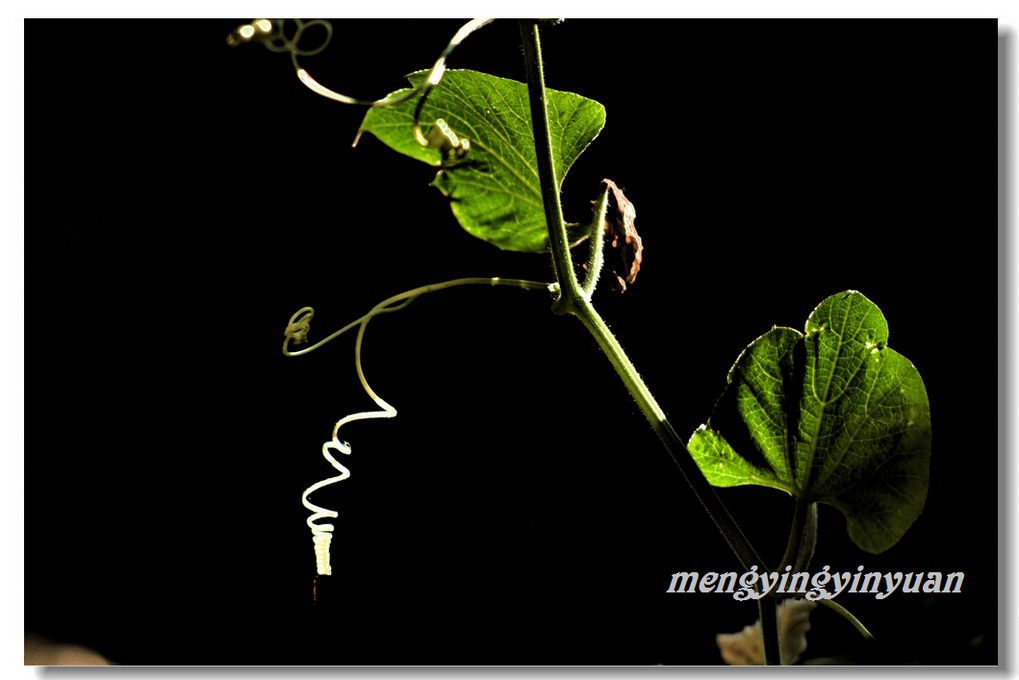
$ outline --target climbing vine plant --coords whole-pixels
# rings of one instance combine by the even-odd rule
[[[526,84],[468,70],[447,70],[447,60],[461,41],[493,21],[479,18],[463,25],[430,68],[410,73],[407,87],[372,101],[338,93],[316,81],[298,60],[321,52],[333,37],[330,23],[320,20],[309,22],[260,19],[240,27],[226,39],[233,46],[254,42],[290,55],[298,78],[314,93],[342,103],[368,107],[357,137],[370,133],[396,152],[437,168],[432,185],[445,196],[459,225],[472,236],[504,250],[549,254],[556,280],[547,282],[499,278],[466,278],[426,285],[386,299],[347,326],[310,345],[312,308],[294,313],[284,332],[283,354],[305,355],[356,327],[355,361],[361,385],[380,409],[340,418],[321,453],[339,474],[312,485],[303,493],[319,576],[330,576],[333,525],[319,522],[338,515],[308,499],[315,491],[351,476],[335,454],[351,455],[351,445],[337,436],[343,425],[359,419],[395,417],[398,411],[369,387],[359,358],[366,326],[376,315],[398,311],[422,295],[464,285],[506,286],[549,291],[554,314],[575,316],[596,341],[748,574],[772,575],[806,570],[813,557],[817,531],[817,503],[829,504],[845,515],[849,537],[862,550],[877,554],[894,546],[922,512],[927,495],[931,439],[930,408],[922,378],[911,362],[888,345],[889,325],[877,305],[857,290],[840,291],[823,299],[810,315],[803,330],[777,327],[753,341],[729,369],[726,389],[705,423],[688,438],[680,437],[591,302],[603,271],[605,242],[621,255],[622,266],[610,276],[617,291],[635,283],[642,261],[643,244],[636,228],[636,208],[610,179],[603,182],[589,220],[571,225],[564,221],[559,192],[565,175],[605,127],[605,107],[589,98],[545,88],[539,32],[556,21],[520,21],[527,80]],[[744,632],[759,639],[759,654],[739,636],[718,636],[724,659],[733,662],[791,663],[802,650],[805,619],[816,601],[839,612],[866,637],[871,634],[849,611],[809,587],[777,590],[756,584],[746,587],[743,599],[756,599],[760,609],[760,628]],[[780,564],[766,565],[712,488],[757,484],[790,494],[796,501],[790,537]],[[326,39],[315,47],[301,46],[304,32],[313,25],[325,28]],[[573,263],[571,248],[588,242],[582,277]]]

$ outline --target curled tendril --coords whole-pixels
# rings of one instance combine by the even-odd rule
[[[295,346],[307,343],[307,335],[310,330],[310,322],[314,315],[314,310],[310,307],[305,307],[300,310],[291,317],[289,324],[285,330],[285,337],[287,341],[293,340]],[[307,314],[298,321],[297,317],[307,312]],[[286,353],[286,342],[283,349]]]
[[[248,24],[243,25],[234,30],[227,38],[227,44],[234,47],[247,42],[259,42],[272,51],[277,52],[290,52],[293,57],[296,69],[296,56],[313,56],[323,51],[332,39],[332,26],[327,20],[316,20],[307,22],[297,19],[292,20],[297,27],[293,38],[288,38],[285,33],[285,20],[258,19]],[[306,29],[321,24],[325,29],[327,34],[323,43],[313,50],[302,50],[297,47]],[[277,41],[282,44],[277,45]]]
[[[361,350],[364,333],[368,322],[377,315],[397,311],[404,308],[420,295],[456,286],[472,284],[516,287],[526,289],[550,289],[550,284],[524,280],[492,278],[463,278],[413,289],[387,299],[372,308],[369,313],[308,348],[294,352],[288,351],[291,340],[296,345],[306,343],[314,310],[310,307],[304,307],[292,316],[285,330],[284,355],[297,356],[314,350],[355,327],[359,327],[355,348],[355,364],[362,387],[381,410],[356,413],[343,418],[334,426],[332,438],[322,446],[323,457],[341,474],[316,483],[305,490],[302,496],[303,505],[313,513],[306,521],[312,533],[316,557],[316,564],[319,575],[331,575],[330,553],[332,534],[335,528],[333,524],[316,524],[317,520],[325,518],[336,519],[339,513],[316,505],[307,500],[309,495],[322,488],[350,477],[350,472],[332,454],[336,451],[348,455],[352,452],[350,444],[338,439],[338,431],[345,424],[357,420],[395,417],[397,410],[378,396],[366,381],[361,363]]]
[[[323,20],[315,20],[306,23],[297,19],[292,20],[297,28],[292,38],[287,37],[285,31],[285,20],[260,19],[241,26],[227,37],[227,43],[233,47],[248,42],[259,42],[272,51],[290,53],[298,77],[304,85],[319,95],[344,103],[378,108],[398,105],[421,95],[413,115],[414,135],[419,144],[427,148],[436,148],[442,153],[443,167],[449,167],[449,160],[455,163],[465,159],[470,149],[470,142],[467,138],[457,135],[442,118],[437,119],[426,136],[422,130],[418,119],[431,90],[440,83],[446,69],[446,60],[456,47],[471,33],[494,20],[490,18],[473,20],[461,27],[436,61],[426,78],[417,86],[399,97],[374,100],[362,100],[335,92],[319,84],[298,62],[297,56],[310,56],[320,53],[332,39],[332,28],[330,22]],[[304,31],[314,25],[323,25],[328,33],[325,41],[314,50],[300,50],[298,46]]]

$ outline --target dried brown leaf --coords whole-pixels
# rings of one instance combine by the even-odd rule
[[[634,224],[636,215],[634,206],[612,180],[604,179],[603,183],[611,190],[617,210],[616,217],[606,219],[607,236],[611,238],[611,246],[617,250],[622,262],[622,272],[612,269],[616,277],[615,289],[625,292],[627,285],[634,282],[641,265],[643,248],[641,239],[637,232]]]

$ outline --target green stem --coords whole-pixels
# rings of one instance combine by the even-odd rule
[[[781,571],[788,565],[792,566],[796,560],[801,551],[804,539],[804,529],[806,521],[807,513],[810,504],[801,498],[797,498],[795,508],[793,522],[789,537],[786,551],[778,567]]]
[[[522,38],[533,132],[535,141],[540,186],[553,256],[552,260],[554,272],[562,294],[552,306],[555,314],[564,314],[571,311],[566,292],[580,294],[575,273],[573,269],[559,195],[559,186],[554,165],[546,108],[546,99],[538,24],[523,19],[520,23]]]
[[[766,665],[781,665],[781,660],[778,633],[776,597],[763,597],[758,600],[762,628],[764,659]]]
[[[753,548],[707,480],[699,469],[670,423],[614,336],[589,301],[580,296],[572,301],[571,310],[581,321],[598,343],[666,448],[675,463],[680,469],[703,506],[720,530],[744,568],[749,571],[752,566],[758,565],[761,570],[766,570],[766,566]],[[564,290],[561,298],[567,298],[568,292]]]
[[[552,308],[557,314],[572,313],[578,317],[600,346],[701,502],[746,570],[757,564],[761,570],[766,567],[696,464],[614,336],[579,287],[572,265],[552,158],[538,28],[534,21],[520,21],[528,83],[528,90],[540,181],[550,239],[553,264],[561,295]]]
[[[797,573],[808,569],[811,560],[816,546],[818,507],[816,502],[808,504],[803,530],[803,538],[792,570]]]
[[[588,239],[589,243],[589,258],[586,269],[586,276],[581,288],[585,297],[590,300],[599,279],[604,262],[603,250],[605,219],[608,201],[608,187],[606,187],[597,201],[593,213],[593,217]]]
[[[874,640],[875,638],[863,624],[851,613],[839,604],[830,599],[822,599],[817,602],[837,612],[845,618],[868,640]]]

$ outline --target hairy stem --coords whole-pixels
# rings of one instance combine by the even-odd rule
[[[752,566],[757,565],[763,570],[767,568],[699,469],[670,423],[614,336],[609,330],[600,316],[590,303],[582,297],[571,306],[571,310],[582,322],[603,350],[616,371],[687,480],[694,492],[718,527],[745,569],[749,571]],[[568,296],[564,290],[562,297]]]
[[[604,262],[603,254],[605,235],[605,218],[608,201],[608,187],[606,187],[595,204],[589,238],[589,258],[586,268],[586,276],[581,288],[585,297],[590,300],[599,279]]]
[[[746,570],[756,564],[762,569],[766,567],[697,466],[620,345],[580,288],[573,270],[552,159],[538,28],[534,21],[521,21],[521,25],[531,113],[541,187],[549,233],[553,264],[561,294],[552,309],[560,314],[571,313],[577,316],[599,344],[701,502]]]

